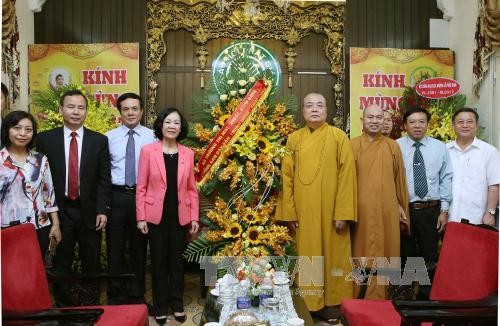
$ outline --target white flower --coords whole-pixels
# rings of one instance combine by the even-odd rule
[[[239,94],[244,95],[246,93],[246,89],[239,89],[238,93],[239,91]]]
[[[233,90],[231,92],[230,90],[230,95],[234,97],[235,95],[236,97],[237,91]]]
[[[227,83],[228,85],[232,85],[234,82],[234,80],[228,80]]]
[[[220,129],[221,128],[217,125],[216,124],[213,128],[213,132],[215,132],[215,133],[219,131]]]
[[[246,73],[247,69],[243,68],[239,68],[239,71],[242,73]]]
[[[247,83],[247,81],[243,80],[239,80],[238,83],[241,87],[245,86]]]
[[[237,214],[232,214],[231,216],[233,221],[234,219],[236,221],[238,218]]]
[[[256,79],[253,77],[249,77],[249,82],[253,83],[253,81],[254,83]]]
[[[268,263],[266,266],[266,269],[269,270],[271,269],[272,265]]]
[[[220,97],[221,102],[222,101],[226,101],[228,99],[228,95],[226,94],[221,94]]]
[[[261,225],[257,227],[257,231],[260,232],[262,232],[264,229],[265,228]]]

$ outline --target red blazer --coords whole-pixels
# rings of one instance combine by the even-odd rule
[[[158,225],[161,221],[163,209],[163,204],[167,187],[165,166],[162,147],[162,141],[146,145],[142,148],[139,160],[138,175],[136,193],[136,219],[139,221],[146,221],[153,224]],[[199,201],[194,172],[194,152],[190,149],[178,143],[178,205],[179,221],[180,225],[186,225],[193,221],[199,221]]]

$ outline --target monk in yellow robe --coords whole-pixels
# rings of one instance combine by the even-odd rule
[[[372,258],[377,257],[384,257],[389,261],[389,257],[400,257],[400,229],[409,230],[408,211],[409,198],[406,183],[404,163],[400,149],[396,141],[382,135],[384,113],[382,108],[375,103],[365,108],[362,116],[363,128],[363,134],[351,140],[355,158],[357,171],[358,207],[358,223],[354,225],[352,231],[353,241],[352,245],[353,257],[365,257],[369,258],[365,263],[369,264],[369,268],[375,267]],[[365,299],[387,299],[387,286],[382,284],[388,280],[379,276],[370,278]],[[383,268],[396,267],[393,262],[390,266],[377,266]],[[357,285],[355,292],[357,297],[360,289]],[[384,260],[378,260],[380,264]]]
[[[326,101],[322,95],[313,93],[305,96],[302,111],[307,126],[290,135],[287,142],[289,152],[282,162],[282,178],[283,188],[277,205],[276,220],[287,221],[293,235],[295,231],[298,255],[311,260],[312,264],[299,260],[298,286],[307,306],[310,311],[317,311],[340,304],[343,299],[353,297],[353,284],[345,279],[352,269],[349,259],[351,255],[351,242],[348,221],[356,221],[357,200],[355,163],[349,140],[344,132],[326,123],[327,112]],[[324,265],[318,264],[318,257],[324,260]]]

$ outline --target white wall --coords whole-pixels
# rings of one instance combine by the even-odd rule
[[[479,10],[477,0],[454,0],[454,14],[449,23],[450,41],[450,49],[455,51],[455,78],[461,83],[461,92],[467,96],[467,106],[477,108],[480,116],[480,125],[486,128],[483,134],[484,139],[498,147],[499,145],[499,130],[500,118],[495,117],[494,112],[500,110],[498,102],[494,100],[494,71],[491,70],[495,69],[496,75],[499,75],[500,64],[495,66],[492,61],[491,69],[489,73],[483,81],[480,91],[480,98],[474,95],[472,88],[472,75],[474,44],[475,25]],[[498,82],[497,84],[497,95],[498,93]]]
[[[27,110],[29,102],[28,95],[28,44],[34,44],[34,13],[29,9],[27,0],[18,0],[15,5],[19,31],[19,37],[18,48],[20,55],[20,96],[12,105],[11,109],[18,110]]]
[[[495,73],[495,79],[493,99],[493,116],[492,118],[494,131],[493,134],[497,136],[493,138],[493,143],[496,147],[500,149],[500,50],[497,50],[492,60],[496,66]]]

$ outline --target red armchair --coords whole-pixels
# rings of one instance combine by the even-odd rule
[[[62,324],[73,322],[82,322],[99,325],[147,325],[148,319],[147,305],[90,306],[67,309],[53,309],[46,274],[41,255],[35,230],[33,224],[22,224],[1,230],[2,312],[2,319],[4,324],[28,325],[44,321],[57,321]]]
[[[498,258],[498,231],[467,224],[450,222],[447,226],[430,294],[430,301],[422,301],[380,300],[382,301],[352,299],[343,301],[341,307],[342,317],[345,325],[353,326],[360,325],[364,326],[419,325],[423,322],[432,322],[440,324],[489,325],[496,325],[497,316]]]

